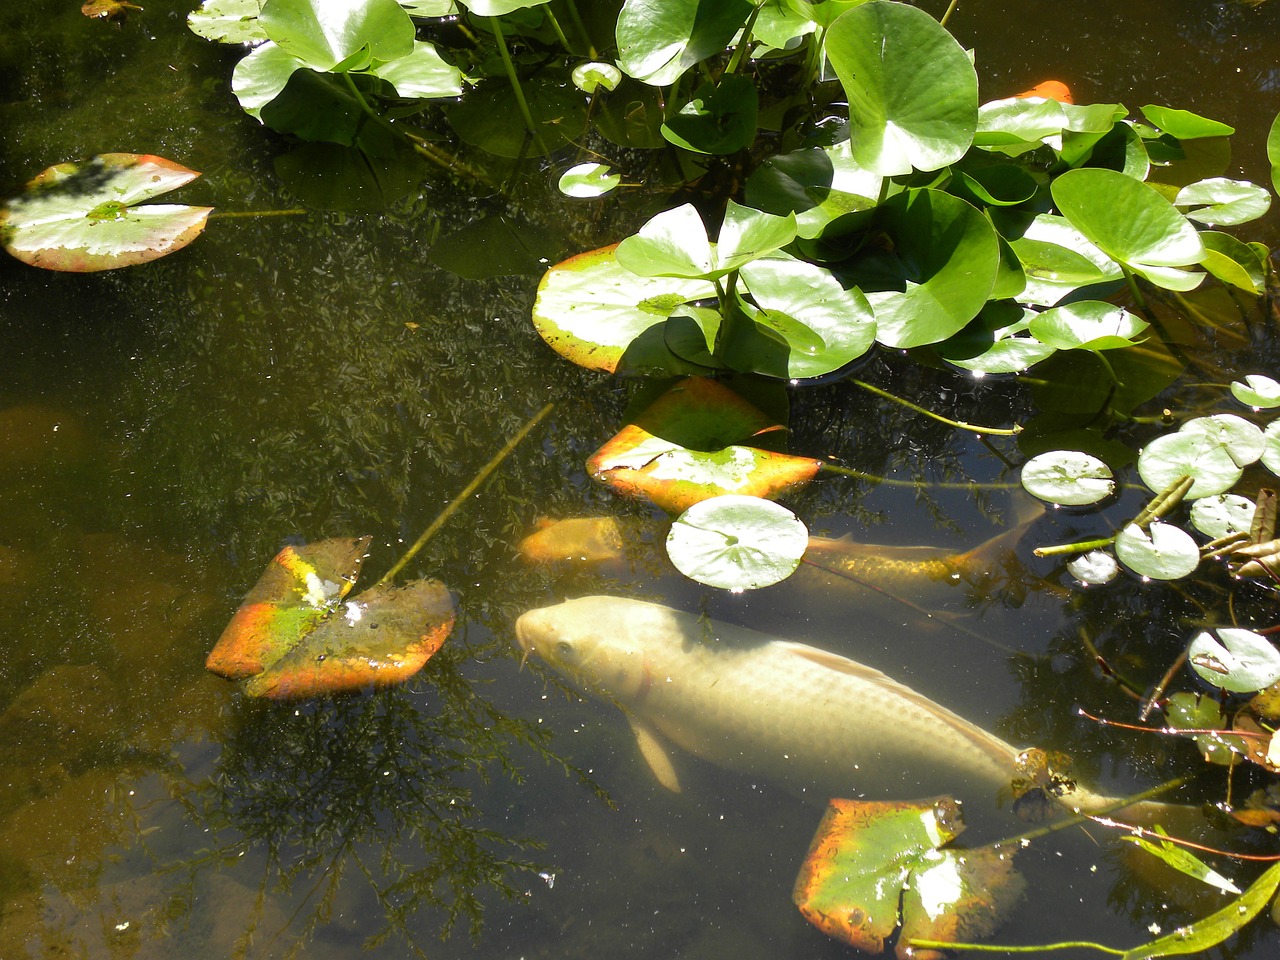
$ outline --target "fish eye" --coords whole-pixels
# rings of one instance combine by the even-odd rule
[[[571,659],[575,652],[573,644],[565,640],[561,640],[556,643],[554,647],[554,654],[557,659],[562,660]]]

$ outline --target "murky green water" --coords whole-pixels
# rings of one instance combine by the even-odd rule
[[[1085,629],[1115,665],[1157,677],[1179,647],[1188,610],[1173,591],[1128,584],[1081,599],[1065,592],[1052,564],[1036,560],[990,600],[957,591],[929,603],[1000,647],[861,592],[784,586],[750,596],[711,595],[644,562],[610,575],[523,565],[513,547],[540,517],[612,512],[645,525],[656,518],[590,484],[580,464],[620,424],[630,389],[569,366],[546,349],[527,320],[537,274],[466,281],[434,264],[453,231],[482,215],[538,227],[549,259],[614,240],[623,232],[595,207],[572,206],[530,184],[514,206],[439,176],[390,212],[216,221],[188,251],[139,269],[85,276],[48,274],[0,260],[0,598],[0,957],[404,957],[829,957],[849,954],[806,925],[788,901],[796,869],[822,811],[782,786],[679,758],[683,794],[656,787],[617,711],[569,698],[509,651],[516,615],[573,594],[623,591],[829,648],[882,668],[1013,741],[1068,748],[1087,780],[1118,793],[1187,769],[1190,748],[1108,732],[1070,714],[1070,704],[1131,717],[1131,703],[1098,674],[1077,636]],[[188,3],[153,0],[120,27],[81,18],[75,3],[15,0],[0,10],[0,184],[17,184],[53,162],[113,150],[155,152],[205,172],[182,196],[230,211],[293,208],[272,163],[289,146],[242,115],[226,91],[232,56],[186,33]],[[371,534],[367,581],[384,571],[505,440],[548,401],[555,412],[414,562],[413,573],[439,577],[457,593],[460,617],[454,636],[416,682],[382,694],[294,706],[252,703],[203,669],[203,660],[244,593],[283,543]],[[985,92],[995,96],[1051,76],[1069,81],[1081,101],[1166,102],[1235,124],[1238,174],[1266,182],[1263,136],[1280,103],[1280,6],[1182,2],[962,4],[953,27],[976,50]],[[999,942],[1091,939],[1126,947],[1218,907],[1214,894],[1142,883],[1117,850],[1076,834],[1035,843],[1023,859],[1031,893]],[[1006,484],[1014,477],[992,449],[837,383],[796,396],[794,447],[895,479]],[[971,545],[993,534],[1015,509],[1010,492],[824,481],[796,500],[815,532],[886,542]],[[1009,384],[957,380],[884,356],[862,376],[974,422],[1018,420],[1026,402]],[[1069,514],[1038,520],[1022,550],[1098,528]],[[1273,956],[1280,934],[1263,919],[1228,948],[1234,958]]]

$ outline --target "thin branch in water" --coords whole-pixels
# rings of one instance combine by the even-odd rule
[[[918,413],[950,426],[984,435],[1016,436],[1022,429],[1019,425],[1012,428],[996,428],[977,425],[962,421],[953,420],[875,386],[857,379],[851,379],[853,384],[879,397],[890,400]]]

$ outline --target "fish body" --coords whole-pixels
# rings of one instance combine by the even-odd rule
[[[661,746],[664,740],[719,766],[780,779],[816,793],[819,798],[915,799],[947,793],[981,811],[996,810],[998,797],[1019,774],[1018,749],[880,671],[829,652],[654,604],[621,597],[589,596],[525,613],[516,624],[517,641],[526,653],[536,654],[582,689],[618,704],[630,720],[645,758],[664,785],[678,790],[678,780]],[[1098,809],[1112,802],[1076,787],[1057,800],[1068,808]]]

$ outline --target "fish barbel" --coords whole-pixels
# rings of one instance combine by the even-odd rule
[[[525,654],[536,654],[583,690],[616,703],[629,719],[644,757],[663,786],[678,791],[678,778],[662,744],[664,740],[714,764],[817,789],[820,798],[914,799],[945,793],[970,802],[972,814],[995,809],[998,797],[1019,774],[1019,749],[879,671],[832,653],[650,603],[621,597],[590,596],[527,612],[516,621],[516,637]],[[1076,787],[1055,798],[1064,808],[1090,811],[1111,807],[1115,801]],[[1169,805],[1147,803],[1140,806],[1160,809]]]

